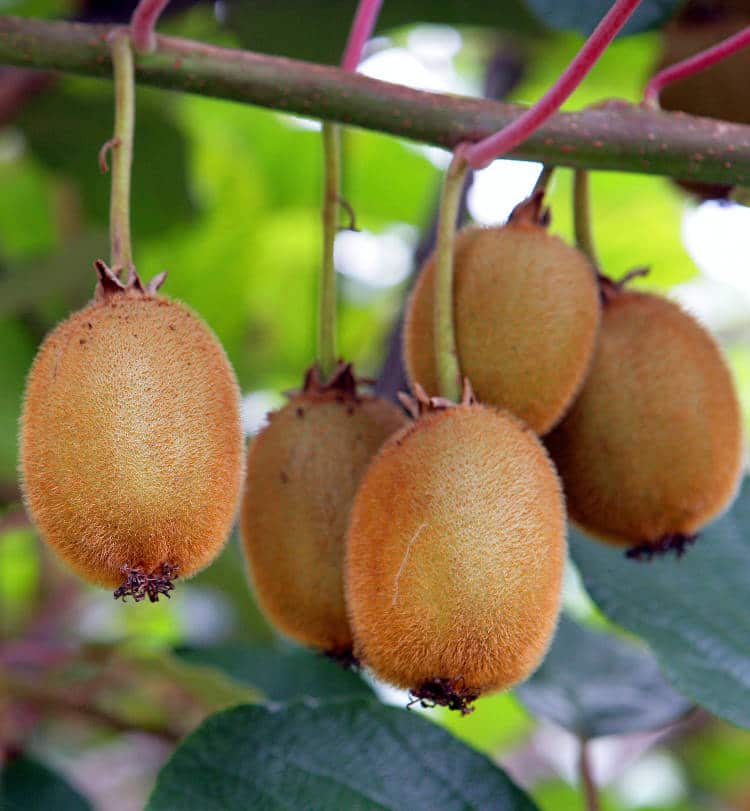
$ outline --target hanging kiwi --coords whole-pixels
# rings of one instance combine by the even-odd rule
[[[492,228],[466,227],[456,235],[453,274],[453,310],[458,362],[481,402],[507,409],[527,423],[537,434],[545,434],[561,419],[582,384],[592,356],[600,315],[600,308],[595,271],[585,255],[547,232],[541,193],[517,207],[506,225]],[[434,253],[423,267],[407,308],[404,330],[404,359],[411,385],[418,383],[431,395],[439,394],[434,324],[436,266]]]

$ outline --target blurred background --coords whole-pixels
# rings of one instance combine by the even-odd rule
[[[215,709],[265,693],[273,698],[281,660],[293,695],[312,671],[333,690],[343,676],[274,635],[255,607],[235,537],[208,571],[181,586],[174,601],[126,606],[76,580],[46,551],[23,515],[16,478],[17,423],[25,377],[40,340],[58,320],[86,303],[94,288],[93,259],[108,256],[108,178],[99,172],[96,153],[111,133],[113,96],[109,82],[0,70],[0,750],[24,779],[51,791],[45,805],[15,804],[7,768],[3,808],[90,808],[123,811],[140,808],[175,740]],[[133,233],[136,265],[144,278],[169,270],[163,293],[186,301],[211,325],[226,348],[242,385],[244,429],[251,435],[301,378],[314,356],[317,274],[320,258],[321,147],[317,123],[233,103],[139,87],[133,189]],[[725,200],[704,201],[657,176],[597,173],[591,178],[595,237],[604,272],[616,278],[643,264],[652,272],[637,285],[670,294],[699,316],[721,340],[736,374],[747,423],[750,419],[750,208]],[[340,353],[392,395],[400,380],[397,343],[390,335],[430,237],[447,152],[369,132],[345,132],[344,195],[355,211],[358,231],[343,230],[338,239]],[[431,90],[533,102],[552,82],[584,41],[581,32],[561,31],[538,11],[543,2],[409,2],[387,3],[360,70],[370,76]],[[604,808],[618,810],[750,809],[750,735],[701,711],[654,731],[598,738],[591,746],[594,774],[604,787]],[[338,62],[355,6],[350,0],[315,3],[174,0],[159,29],[172,34],[329,63]],[[536,719],[514,694],[482,699],[468,719],[433,710],[427,716],[504,765],[545,809],[580,809],[575,737],[550,721]],[[573,110],[612,96],[637,101],[661,51],[663,18],[650,21],[657,28],[617,40],[566,107]],[[531,188],[541,167],[531,163],[498,161],[475,175],[466,200],[467,216],[482,224],[500,223]],[[0,13],[95,21],[128,20],[133,3],[62,0],[0,0]],[[704,27],[750,13],[750,3],[693,3],[669,29],[678,42],[680,24]],[[572,173],[561,168],[550,186],[551,229],[569,240],[572,234]],[[572,569],[565,604],[578,619],[603,625]],[[241,651],[255,663],[252,687],[243,675]],[[405,697],[382,690],[383,699],[403,703]],[[750,99],[735,117],[747,121]]]

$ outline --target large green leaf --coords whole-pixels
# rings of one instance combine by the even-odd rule
[[[166,811],[199,808],[203,811],[301,811],[344,811],[479,811],[532,811],[536,806],[491,762],[417,714],[380,705],[374,701],[356,701],[315,706],[296,704],[274,710],[258,706],[240,706],[213,716],[183,742],[161,772],[146,811]]]
[[[566,617],[562,617],[553,644],[542,665],[530,679],[516,690],[516,694],[532,713],[551,719],[584,739],[607,735],[623,734],[656,728],[673,722],[688,712],[692,705],[666,683],[654,658],[648,651],[610,633],[589,629]]]
[[[574,30],[587,35],[592,31],[612,6],[614,0],[526,0],[530,9],[550,27],[565,30]],[[634,34],[642,31],[660,27],[670,18],[682,0],[643,0],[623,29],[623,34]]]
[[[10,759],[0,774],[0,810],[5,811],[69,811],[91,811],[91,806],[88,801],[72,788],[64,778],[37,761],[27,756],[17,756]]]
[[[678,690],[715,714],[741,726],[750,727],[750,547],[750,485],[746,479],[738,498],[730,512],[707,528],[682,559],[670,556],[645,563],[625,558],[622,550],[588,538],[573,529],[571,536],[571,551],[588,591],[604,613],[613,620],[646,640],[654,651],[667,677]]]
[[[209,665],[220,669],[233,678],[260,690],[271,700],[280,701],[309,698],[318,699],[348,699],[371,696],[371,690],[359,676],[314,652],[298,649],[283,650],[266,645],[250,644],[227,644],[208,648],[187,649],[179,652],[180,657],[191,664]]]

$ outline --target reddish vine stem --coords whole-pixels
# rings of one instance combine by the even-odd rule
[[[382,4],[382,0],[361,0],[358,6],[341,63],[342,70],[355,71],[361,60],[362,53],[366,43],[370,38],[374,29]]]
[[[168,4],[170,0],[140,0],[131,18],[130,26],[133,44],[137,52],[148,53],[153,52],[156,48],[155,25],[163,11]]]
[[[507,153],[530,136],[549,118],[558,110],[590,71],[601,55],[624,25],[639,4],[640,0],[617,0],[612,7],[592,33],[571,63],[539,101],[517,119],[495,134],[475,144],[459,145],[464,157],[472,168],[478,169],[487,165],[496,158]]]
[[[750,25],[740,31],[711,47],[660,71],[651,78],[644,91],[643,103],[646,108],[659,109],[659,96],[664,87],[671,83],[688,77],[705,69],[735,53],[750,44]]]

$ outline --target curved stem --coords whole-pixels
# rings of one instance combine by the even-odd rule
[[[146,53],[154,51],[156,47],[156,38],[154,30],[157,21],[164,9],[168,4],[170,0],[141,0],[132,15],[130,24],[133,43],[135,49],[140,52]]]
[[[658,101],[660,93],[664,87],[675,81],[686,78],[711,66],[750,44],[750,25],[740,31],[711,47],[660,71],[652,77],[645,88],[643,102],[647,108],[658,109]]]
[[[595,267],[600,267],[597,257],[592,234],[590,203],[589,174],[586,170],[575,170],[574,177],[574,228],[576,245],[591,261]]]
[[[542,169],[535,183],[531,193],[529,196],[533,196],[540,192],[545,195],[555,169],[555,165],[550,165],[544,164]]]
[[[454,248],[457,220],[464,181],[469,168],[468,162],[459,154],[455,154],[445,176],[440,203],[439,219],[437,228],[434,313],[435,325],[434,334],[440,396],[457,401],[461,391],[461,374],[456,343],[454,322],[453,297]]]
[[[581,739],[580,744],[579,768],[581,783],[583,789],[586,806],[587,811],[600,811],[600,807],[597,788],[592,774],[588,741]]]
[[[553,85],[537,103],[515,121],[492,136],[465,149],[465,157],[473,168],[481,168],[513,148],[526,139],[542,125],[550,116],[556,112],[582,81],[637,7],[641,0],[617,0],[612,7],[589,37],[577,55]]]
[[[318,343],[317,356],[323,378],[327,378],[333,370],[337,359],[336,348],[336,280],[334,262],[334,249],[335,239],[338,231],[341,176],[341,162],[340,158],[341,140],[340,125],[324,121],[322,129],[324,157],[323,241],[323,252],[321,270],[319,296]]]
[[[110,214],[111,267],[115,273],[130,268],[133,263],[130,224],[130,192],[135,112],[135,92],[133,56],[129,34],[120,30],[112,39],[111,49],[115,86],[115,117],[114,136],[111,142],[112,160]]]
[[[360,61],[364,46],[371,36],[375,26],[382,4],[382,0],[360,0],[350,32],[346,48],[341,63],[342,70],[355,71]]]

